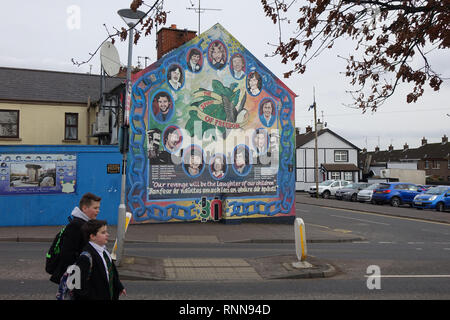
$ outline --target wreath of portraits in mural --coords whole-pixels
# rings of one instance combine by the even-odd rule
[[[263,88],[263,80],[259,72],[255,70],[247,73],[248,66],[243,53],[237,52],[229,57],[227,47],[221,40],[214,40],[209,43],[205,55],[199,47],[192,47],[187,50],[184,67],[178,63],[170,63],[166,71],[166,82],[170,90],[161,89],[156,92],[149,101],[153,119],[159,124],[169,124],[175,112],[175,101],[170,91],[176,92],[184,87],[186,76],[185,72],[200,73],[207,62],[212,69],[223,70],[228,63],[229,73],[237,80],[245,79],[245,87],[248,94],[255,97],[259,95]],[[214,154],[206,164],[203,149],[198,146],[190,146],[180,151],[183,141],[182,130],[175,125],[170,124],[162,131],[156,128],[147,131],[148,139],[148,157],[151,164],[173,164],[174,153],[180,156],[183,169],[188,177],[195,178],[199,176],[207,166],[210,176],[215,180],[221,180],[227,175],[228,168],[226,155],[220,154]],[[252,151],[245,145],[239,145],[234,148],[231,161],[231,168],[237,176],[244,177],[250,172]],[[259,102],[258,113],[261,125],[267,128],[272,127],[277,117],[277,103],[271,98],[264,98]],[[269,150],[269,132],[263,128],[257,128],[253,134],[253,147],[256,152],[258,165],[260,155]],[[160,143],[164,147],[159,150]]]
[[[130,155],[131,186],[128,196],[131,209],[136,220],[168,220],[172,219],[187,220],[195,219],[197,215],[193,212],[194,204],[186,206],[177,203],[163,206],[153,203],[147,204],[143,201],[147,199],[144,176],[148,169],[141,165],[144,156],[145,145],[140,137],[146,130],[143,117],[146,104],[149,115],[158,125],[147,131],[147,150],[150,164],[171,163],[170,157],[175,154],[179,155],[181,165],[187,177],[195,179],[207,170],[210,176],[215,180],[221,180],[231,173],[237,176],[245,177],[251,170],[252,149],[258,158],[267,151],[278,154],[278,144],[282,146],[280,154],[280,165],[278,175],[282,197],[273,201],[252,202],[246,203],[237,200],[229,204],[230,216],[261,214],[269,216],[288,211],[291,207],[294,191],[289,183],[293,174],[286,169],[292,155],[292,142],[286,132],[292,132],[292,125],[290,118],[293,109],[289,93],[272,79],[259,70],[253,59],[240,52],[228,51],[226,45],[221,40],[212,40],[204,51],[199,44],[185,50],[182,56],[168,61],[168,67],[151,71],[140,78],[133,86],[132,122],[131,124],[130,147],[140,151]],[[258,105],[258,115],[261,125],[255,129],[250,143],[252,148],[246,145],[239,145],[234,148],[230,160],[225,154],[217,153],[207,160],[204,153],[199,145],[190,145],[183,150],[183,129],[173,124],[176,94],[185,86],[187,73],[195,74],[203,72],[206,63],[213,70],[221,71],[227,68],[234,80],[243,80],[247,94],[253,97],[258,97],[264,89],[271,96],[262,98]],[[281,131],[281,136],[274,136],[267,130],[276,123],[279,116]],[[162,81],[167,84],[167,89],[160,88],[148,100],[146,93]],[[279,109],[273,97],[280,101]]]

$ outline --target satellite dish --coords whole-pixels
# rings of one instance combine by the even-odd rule
[[[114,76],[118,74],[120,69],[120,60],[118,51],[112,43],[113,42],[107,42],[103,43],[100,50],[100,58],[102,67],[105,72],[108,76]]]

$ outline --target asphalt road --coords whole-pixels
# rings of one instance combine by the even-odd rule
[[[129,295],[124,299],[169,300],[191,299],[204,300],[248,300],[329,299],[450,299],[450,225],[339,209],[333,209],[301,204],[297,204],[297,215],[305,220],[307,236],[307,226],[313,224],[320,227],[361,236],[365,240],[356,242],[308,243],[308,254],[329,262],[338,268],[339,274],[330,278],[289,280],[234,281],[124,281]],[[44,256],[49,243],[31,243],[1,242],[0,249],[0,299],[54,299],[56,286],[48,281],[48,277],[43,271]],[[126,243],[126,254],[159,257],[232,257],[241,258],[293,253],[294,243],[263,244],[253,243],[202,244]],[[381,272],[375,275],[367,269],[373,265]]]

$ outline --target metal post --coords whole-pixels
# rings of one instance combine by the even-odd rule
[[[319,185],[318,178],[318,151],[318,144],[317,119],[316,105],[315,98],[315,90],[313,87],[313,92],[314,100],[313,104],[314,108],[314,114],[315,134],[315,147],[314,151],[315,163],[315,174],[316,194],[316,198],[319,198],[319,192],[318,183]]]
[[[117,236],[117,244],[116,265],[120,267],[121,260],[123,255],[125,236],[126,212],[126,180],[127,158],[127,148],[123,148],[122,153],[123,157],[122,162],[122,168],[121,191],[120,203],[118,213]],[[132,54],[133,34],[133,30],[131,27],[128,34],[129,38],[128,57],[127,71],[126,86],[126,90],[125,109],[123,113],[122,131],[122,139],[128,139],[128,134],[125,133],[129,131],[129,108],[129,104],[128,104],[131,99],[129,88],[131,83],[131,70]],[[128,145],[128,142],[122,141],[122,146]]]

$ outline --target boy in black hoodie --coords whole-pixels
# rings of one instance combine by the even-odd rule
[[[101,198],[91,193],[85,193],[80,200],[79,207],[74,208],[71,214],[71,221],[67,226],[64,232],[61,243],[61,254],[58,266],[49,280],[59,285],[61,278],[68,266],[74,264],[86,243],[86,240],[81,229],[84,224],[88,221],[96,218],[100,210],[100,204]]]

